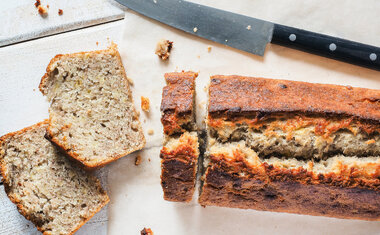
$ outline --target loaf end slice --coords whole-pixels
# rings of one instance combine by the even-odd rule
[[[50,139],[64,150],[72,157],[76,159],[89,168],[99,167],[144,147],[145,139],[133,102],[130,88],[116,45],[112,44],[109,49],[104,50],[63,55],[58,55],[52,59],[42,80],[39,87],[41,91],[48,99],[51,104],[49,110],[49,124],[47,131]]]
[[[165,138],[163,147],[160,154],[162,165],[161,182],[164,193],[164,199],[169,201],[186,202],[191,201],[194,192],[197,175],[199,152],[198,136],[195,121],[194,105],[195,93],[195,79],[198,74],[191,72],[182,72],[178,73],[169,73],[164,75],[167,83],[163,90],[161,109],[162,113],[162,123],[164,127]]]
[[[72,234],[76,231],[103,207],[109,202],[108,196],[101,186],[97,178],[84,171],[76,162],[72,161],[63,154],[45,138],[46,129],[49,121],[45,121],[13,133],[8,134],[0,138],[0,156],[1,172],[5,189],[10,200],[16,204],[19,211],[25,218],[33,222],[39,230],[45,234]]]

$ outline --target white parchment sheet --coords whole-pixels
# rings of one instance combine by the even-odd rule
[[[179,234],[300,234],[380,234],[380,223],[268,212],[212,207],[203,208],[197,204],[197,194],[191,204],[164,202],[160,182],[160,164],[159,153],[162,141],[162,127],[160,121],[160,105],[162,88],[165,84],[163,74],[167,72],[186,70],[199,71],[197,82],[197,121],[201,128],[205,112],[207,96],[204,88],[209,82],[209,76],[216,74],[234,74],[323,83],[339,84],[380,89],[380,72],[374,71],[275,45],[268,45],[264,58],[256,56],[186,34],[132,12],[128,11],[125,19],[123,36],[119,46],[128,76],[134,80],[133,93],[136,105],[141,112],[141,118],[147,140],[147,146],[144,150],[119,160],[110,166],[109,184],[111,201],[109,214],[110,218],[109,230],[110,234],[138,234],[143,227],[150,227],[156,235]],[[238,0],[234,1],[224,0],[214,1],[198,0],[199,3],[291,26],[374,45],[380,47],[380,1],[374,0],[359,1],[355,0],[307,0],[303,1],[289,0]],[[154,53],[156,43],[161,37],[175,42],[169,62],[162,62]],[[140,108],[140,96],[147,96],[151,102],[150,113],[143,113]],[[142,164],[135,167],[134,162],[136,154],[142,155]],[[146,134],[149,129],[155,130],[153,135]],[[208,46],[213,47],[208,53]]]

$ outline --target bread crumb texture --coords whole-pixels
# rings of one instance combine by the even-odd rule
[[[44,17],[47,16],[48,12],[46,8],[41,5],[39,5],[38,8],[38,13],[42,16]]]
[[[150,135],[153,135],[154,134],[154,130],[152,129],[148,129],[147,133]]]
[[[142,96],[141,97],[141,107],[143,111],[148,112],[150,108],[150,102],[149,98]]]
[[[163,60],[165,60],[169,59],[170,53],[173,46],[173,42],[165,39],[160,39],[162,40],[159,40],[156,46],[155,54],[160,58]]]
[[[141,235],[154,235],[153,231],[149,228],[143,228],[145,229],[141,230]]]
[[[139,120],[133,104],[131,91],[125,73],[116,45],[113,44],[108,50],[78,53],[66,55],[57,55],[50,63],[40,85],[41,92],[46,95],[51,104],[49,110],[49,123],[48,132],[50,139],[64,149],[68,154],[81,162],[88,167],[95,167],[103,165],[144,147],[145,140]]]
[[[135,164],[136,166],[140,165],[142,160],[141,155],[137,155],[135,159]]]
[[[63,10],[62,9],[58,9],[58,15],[63,15]]]
[[[33,222],[42,233],[46,234],[72,234],[106,204],[108,203],[109,199],[106,193],[101,187],[99,181],[93,176],[83,170],[61,153],[44,137],[48,123],[46,121],[20,131],[6,135],[0,139],[0,158],[2,174],[5,188],[8,196],[17,206],[20,213]]]
[[[36,2],[34,4],[37,9],[41,4],[40,0],[36,0]]]

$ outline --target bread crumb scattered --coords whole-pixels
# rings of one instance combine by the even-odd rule
[[[162,39],[157,43],[155,53],[160,58],[163,60],[167,60],[169,58],[170,54],[170,52],[173,46],[173,42],[172,42],[168,40]]]
[[[34,89],[33,87],[33,91],[36,91],[35,87]]]
[[[199,103],[198,106],[200,109],[203,109],[203,104]]]
[[[147,133],[149,134],[147,135],[153,135],[154,134],[154,130],[152,129],[148,129]]]
[[[129,77],[127,75],[127,79],[130,85],[133,86],[134,84],[133,80]]]
[[[247,28],[247,30],[251,30],[251,25],[249,25],[245,28]]]
[[[49,5],[46,6],[49,10],[50,6]]]
[[[36,0],[36,2],[34,4],[36,8],[39,8],[37,7],[41,5],[41,4],[40,0]]]
[[[208,52],[211,52],[212,48],[213,47],[209,46],[207,48]]]
[[[149,98],[142,96],[141,97],[141,107],[143,111],[148,112],[149,112],[150,106],[150,102]]]
[[[200,55],[198,55],[197,58],[200,59]]]
[[[58,15],[62,15],[63,14],[63,10],[61,9],[58,10]]]
[[[207,86],[204,86],[203,90],[205,91],[203,92],[207,92]]]
[[[135,159],[135,164],[136,166],[140,165],[142,160],[140,155],[137,155]]]
[[[153,231],[149,228],[143,228],[145,229],[141,230],[141,235],[154,235]]]
[[[47,16],[48,12],[46,8],[41,5],[39,5],[38,8],[38,13],[42,16],[44,17]]]
[[[369,146],[369,144],[373,144],[376,143],[375,139],[370,139],[372,140],[369,140],[366,142]]]
[[[149,157],[148,159],[149,163],[151,160]]]
[[[199,31],[198,30],[197,27],[194,27],[193,30],[195,32]]]

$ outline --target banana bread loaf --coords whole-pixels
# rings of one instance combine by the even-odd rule
[[[76,162],[72,162],[45,138],[46,129],[49,121],[45,121],[19,131],[8,134],[0,138],[0,160],[1,172],[6,192],[11,201],[15,203],[20,213],[35,224],[39,230],[45,234],[72,234],[77,230],[104,206],[108,203],[109,199],[106,193],[102,188],[98,179],[81,169]]]
[[[40,90],[50,100],[48,135],[50,139],[64,150],[72,157],[76,159],[89,168],[99,167],[144,147],[145,140],[139,120],[133,104],[131,90],[118,52],[115,43],[109,49],[104,50],[63,55],[58,55],[52,59],[40,84]]]
[[[218,75],[211,77],[207,123],[208,142],[206,155],[204,161],[205,172],[199,201],[202,206],[210,205],[326,216],[344,218],[371,220],[380,220],[380,91],[353,87],[248,77]]]
[[[161,182],[164,193],[164,199],[171,201],[182,201],[187,202],[191,200],[193,195],[196,179],[196,173],[198,165],[198,160],[199,154],[197,130],[195,122],[194,102],[195,98],[195,79],[198,74],[191,72],[183,72],[179,73],[166,73],[165,77],[167,84],[163,89],[161,108],[162,114],[161,120],[164,128],[164,145],[160,154],[162,166]]]

